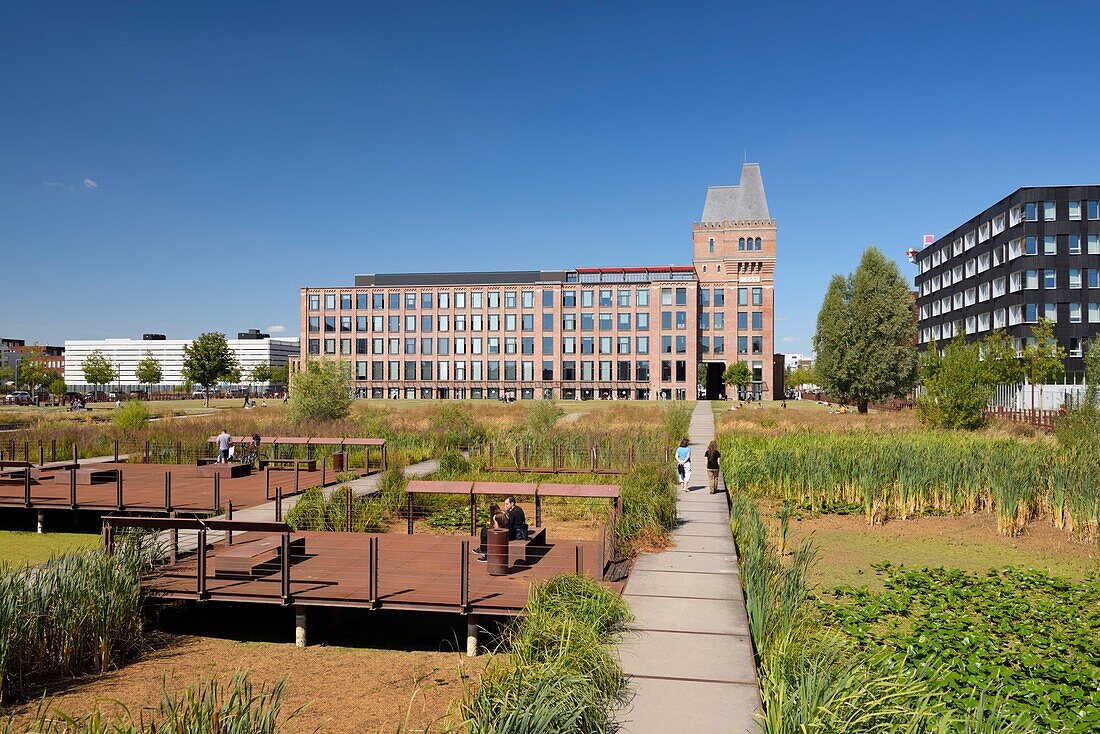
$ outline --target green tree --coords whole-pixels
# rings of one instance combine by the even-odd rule
[[[271,372],[270,374],[269,383],[273,385],[288,386],[289,382],[288,366],[285,364],[281,365],[272,365],[270,368]]]
[[[1031,384],[1051,384],[1056,382],[1064,376],[1064,360],[1066,356],[1066,352],[1057,342],[1054,336],[1054,322],[1041,317],[1036,324],[1032,326],[1034,341],[1025,347],[1023,360],[1026,367]]]
[[[924,392],[918,397],[916,405],[918,417],[922,423],[935,427],[972,430],[981,427],[987,421],[985,412],[993,393],[993,384],[989,380],[989,374],[982,362],[978,344],[966,342],[964,335],[960,333],[947,345],[941,358],[935,343],[929,345],[921,359],[920,371]]]
[[[746,363],[740,361],[729,364],[723,373],[722,380],[725,385],[736,385],[741,392],[746,389],[752,382],[752,372]]]
[[[42,346],[34,345],[22,353],[17,375],[20,388],[29,391],[37,404],[38,391],[55,377],[56,373],[47,368],[47,360]]]
[[[87,383],[93,385],[93,392],[98,392],[99,386],[108,384],[118,378],[118,371],[101,350],[95,349],[85,358],[82,368],[83,374]]]
[[[1055,426],[1055,434],[1060,443],[1074,451],[1083,459],[1091,463],[1100,460],[1100,392],[1100,337],[1095,337],[1086,343],[1084,354],[1086,389],[1084,400],[1057,420]]]
[[[994,385],[1009,384],[1017,385],[1023,382],[1026,372],[1025,366],[1016,353],[1016,349],[1012,337],[1002,329],[996,329],[980,341],[983,366],[986,373],[986,378],[989,383]]]
[[[0,393],[5,393],[9,392],[13,389],[15,376],[14,371],[7,363],[0,363]]]
[[[914,301],[908,286],[893,261],[889,260],[874,246],[865,251],[856,272],[846,279],[838,275],[831,281],[818,318],[814,341],[817,358],[815,373],[820,384],[836,399],[855,402],[860,413],[867,413],[869,401],[905,396],[917,382],[918,359],[915,338]]]
[[[67,390],[66,382],[60,377],[56,377],[50,381],[48,388],[51,395],[60,396],[64,394]]]
[[[333,420],[346,417],[349,412],[352,401],[351,374],[350,365],[342,361],[321,359],[309,362],[306,367],[293,376],[287,413],[287,419],[292,422]]]
[[[261,362],[253,367],[250,373],[250,381],[260,383],[269,383],[272,378],[272,374],[273,370],[270,364]]]
[[[209,406],[209,393],[211,388],[222,380],[230,380],[235,373],[239,379],[240,369],[238,363],[228,344],[224,334],[217,332],[203,333],[184,348],[183,378],[204,388],[205,405]]]
[[[129,432],[140,428],[151,417],[151,413],[145,403],[139,400],[128,400],[119,408],[112,413],[112,421],[115,426],[124,431]]]
[[[785,385],[789,388],[794,388],[801,385],[808,384],[817,384],[815,372],[813,366],[807,366],[803,367],[799,367],[787,370],[785,376]]]
[[[163,378],[163,372],[161,364],[152,354],[150,351],[146,351],[145,356],[138,363],[135,370],[135,376],[141,384],[146,385],[149,390],[151,390],[152,385],[160,383]]]

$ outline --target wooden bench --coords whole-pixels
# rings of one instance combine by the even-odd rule
[[[197,468],[197,476],[210,478],[216,474],[226,478],[234,478],[246,476],[250,474],[252,469],[251,465],[242,463],[222,464],[214,463],[200,459]]]
[[[528,560],[528,549],[538,549],[539,553],[533,554],[537,556],[543,555],[547,546],[546,537],[546,529],[543,527],[530,527],[527,529],[528,539],[524,540],[512,540],[508,542],[509,554],[509,566],[520,560],[524,561]]]
[[[317,471],[317,463],[315,459],[268,458],[260,458],[258,461],[259,469],[261,470],[269,466],[273,468],[299,469],[303,471]]]
[[[98,482],[109,482],[117,480],[118,469],[112,468],[108,469],[85,466],[81,466],[75,469],[76,480],[76,484],[81,485],[92,485]],[[70,471],[58,471],[54,476],[54,483],[68,485],[70,482]]]
[[[231,576],[252,578],[255,574],[255,568],[274,558],[278,559],[281,554],[282,536],[268,536],[253,541],[239,542],[220,551],[214,557],[215,577]],[[305,553],[305,538],[295,538],[290,541],[291,556]]]

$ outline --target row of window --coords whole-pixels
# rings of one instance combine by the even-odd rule
[[[536,379],[536,363],[532,361],[495,360],[481,361],[380,360],[355,362],[355,380],[453,381],[461,382],[502,381],[555,381],[555,362],[544,359]],[[646,382],[650,380],[650,361],[613,360],[567,360],[562,363],[560,380],[565,381],[633,381]],[[660,382],[685,382],[687,378],[687,362],[683,360],[661,360],[660,365]]]
[[[1058,322],[1058,303],[1031,303],[1015,305],[941,324],[921,328],[920,339],[922,343],[952,338],[955,334],[968,333],[979,333],[1008,326],[1037,323],[1040,317],[1053,322]],[[1069,323],[1086,323],[1100,324],[1100,303],[1067,303],[1066,307]]]
[[[961,255],[965,251],[1005,231],[1006,227],[1006,215],[1002,212],[961,237],[929,254],[920,261],[920,272],[924,273],[953,257]],[[1024,222],[1037,222],[1041,212],[1043,221],[1057,221],[1057,207],[1054,201],[1024,203],[1011,208],[1008,213],[1008,227],[1013,227]],[[1087,216],[1087,220],[1100,220],[1100,201],[1092,200],[1078,200],[1068,202],[1064,219],[1071,221],[1080,221]]]
[[[738,251],[762,251],[762,242],[761,238],[749,238],[741,237],[738,241]],[[711,237],[708,241],[708,252],[713,255],[715,251],[715,238]]]
[[[1083,247],[1081,235],[1045,236],[1041,237],[1031,236],[1014,239],[1006,245],[995,247],[991,252],[982,254],[928,279],[922,283],[921,294],[928,295],[952,284],[985,272],[1006,262],[1020,257],[1039,255],[1057,255],[1061,245],[1069,255],[1100,255],[1100,234],[1088,234]]]
[[[933,301],[920,307],[919,316],[923,319],[966,307],[1005,295],[1007,283],[1009,293],[1024,290],[1057,289],[1059,280],[1057,269],[1033,269],[1014,272],[1007,278],[1002,276]],[[1067,274],[1067,284],[1070,289],[1089,288],[1094,289],[1100,288],[1100,269],[1094,268],[1083,269],[1069,268]]]
[[[501,332],[501,314],[471,314],[468,321],[466,314],[424,314],[420,316],[410,314],[405,316],[403,325],[401,316],[344,316],[307,316],[307,333],[316,333],[325,332],[395,333],[406,332],[453,332],[480,331]],[[582,312],[580,316],[580,331],[632,331],[632,313],[588,313]],[[503,332],[535,332],[535,314],[503,314]],[[660,311],[660,330],[687,330],[688,311]],[[748,330],[751,316],[751,328],[758,331],[763,329],[763,311],[746,312],[740,311],[737,320],[739,330]],[[724,329],[724,312],[701,312],[698,327],[702,330],[717,329]],[[633,314],[633,331],[647,331],[650,327],[650,315],[647,311]],[[561,322],[562,331],[577,331],[578,314],[563,314]],[[544,313],[542,317],[542,331],[554,331],[554,314]]]

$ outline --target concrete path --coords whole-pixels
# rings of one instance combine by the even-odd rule
[[[761,710],[745,607],[738,574],[736,552],[730,526],[726,493],[708,494],[704,452],[715,433],[711,403],[699,401],[692,416],[691,432],[693,468],[689,492],[679,495],[680,526],[673,534],[673,547],[665,552],[640,556],[623,593],[635,617],[618,650],[635,697],[617,716],[621,731],[630,734],[660,734],[676,732],[744,734],[762,732],[753,715]]]

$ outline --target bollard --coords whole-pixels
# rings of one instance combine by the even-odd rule
[[[466,653],[468,657],[477,657],[479,648],[479,639],[478,641],[479,629],[476,616],[470,615],[467,619],[467,649]]]
[[[305,648],[307,645],[307,617],[306,608],[302,606],[295,606],[295,645],[299,648]]]

